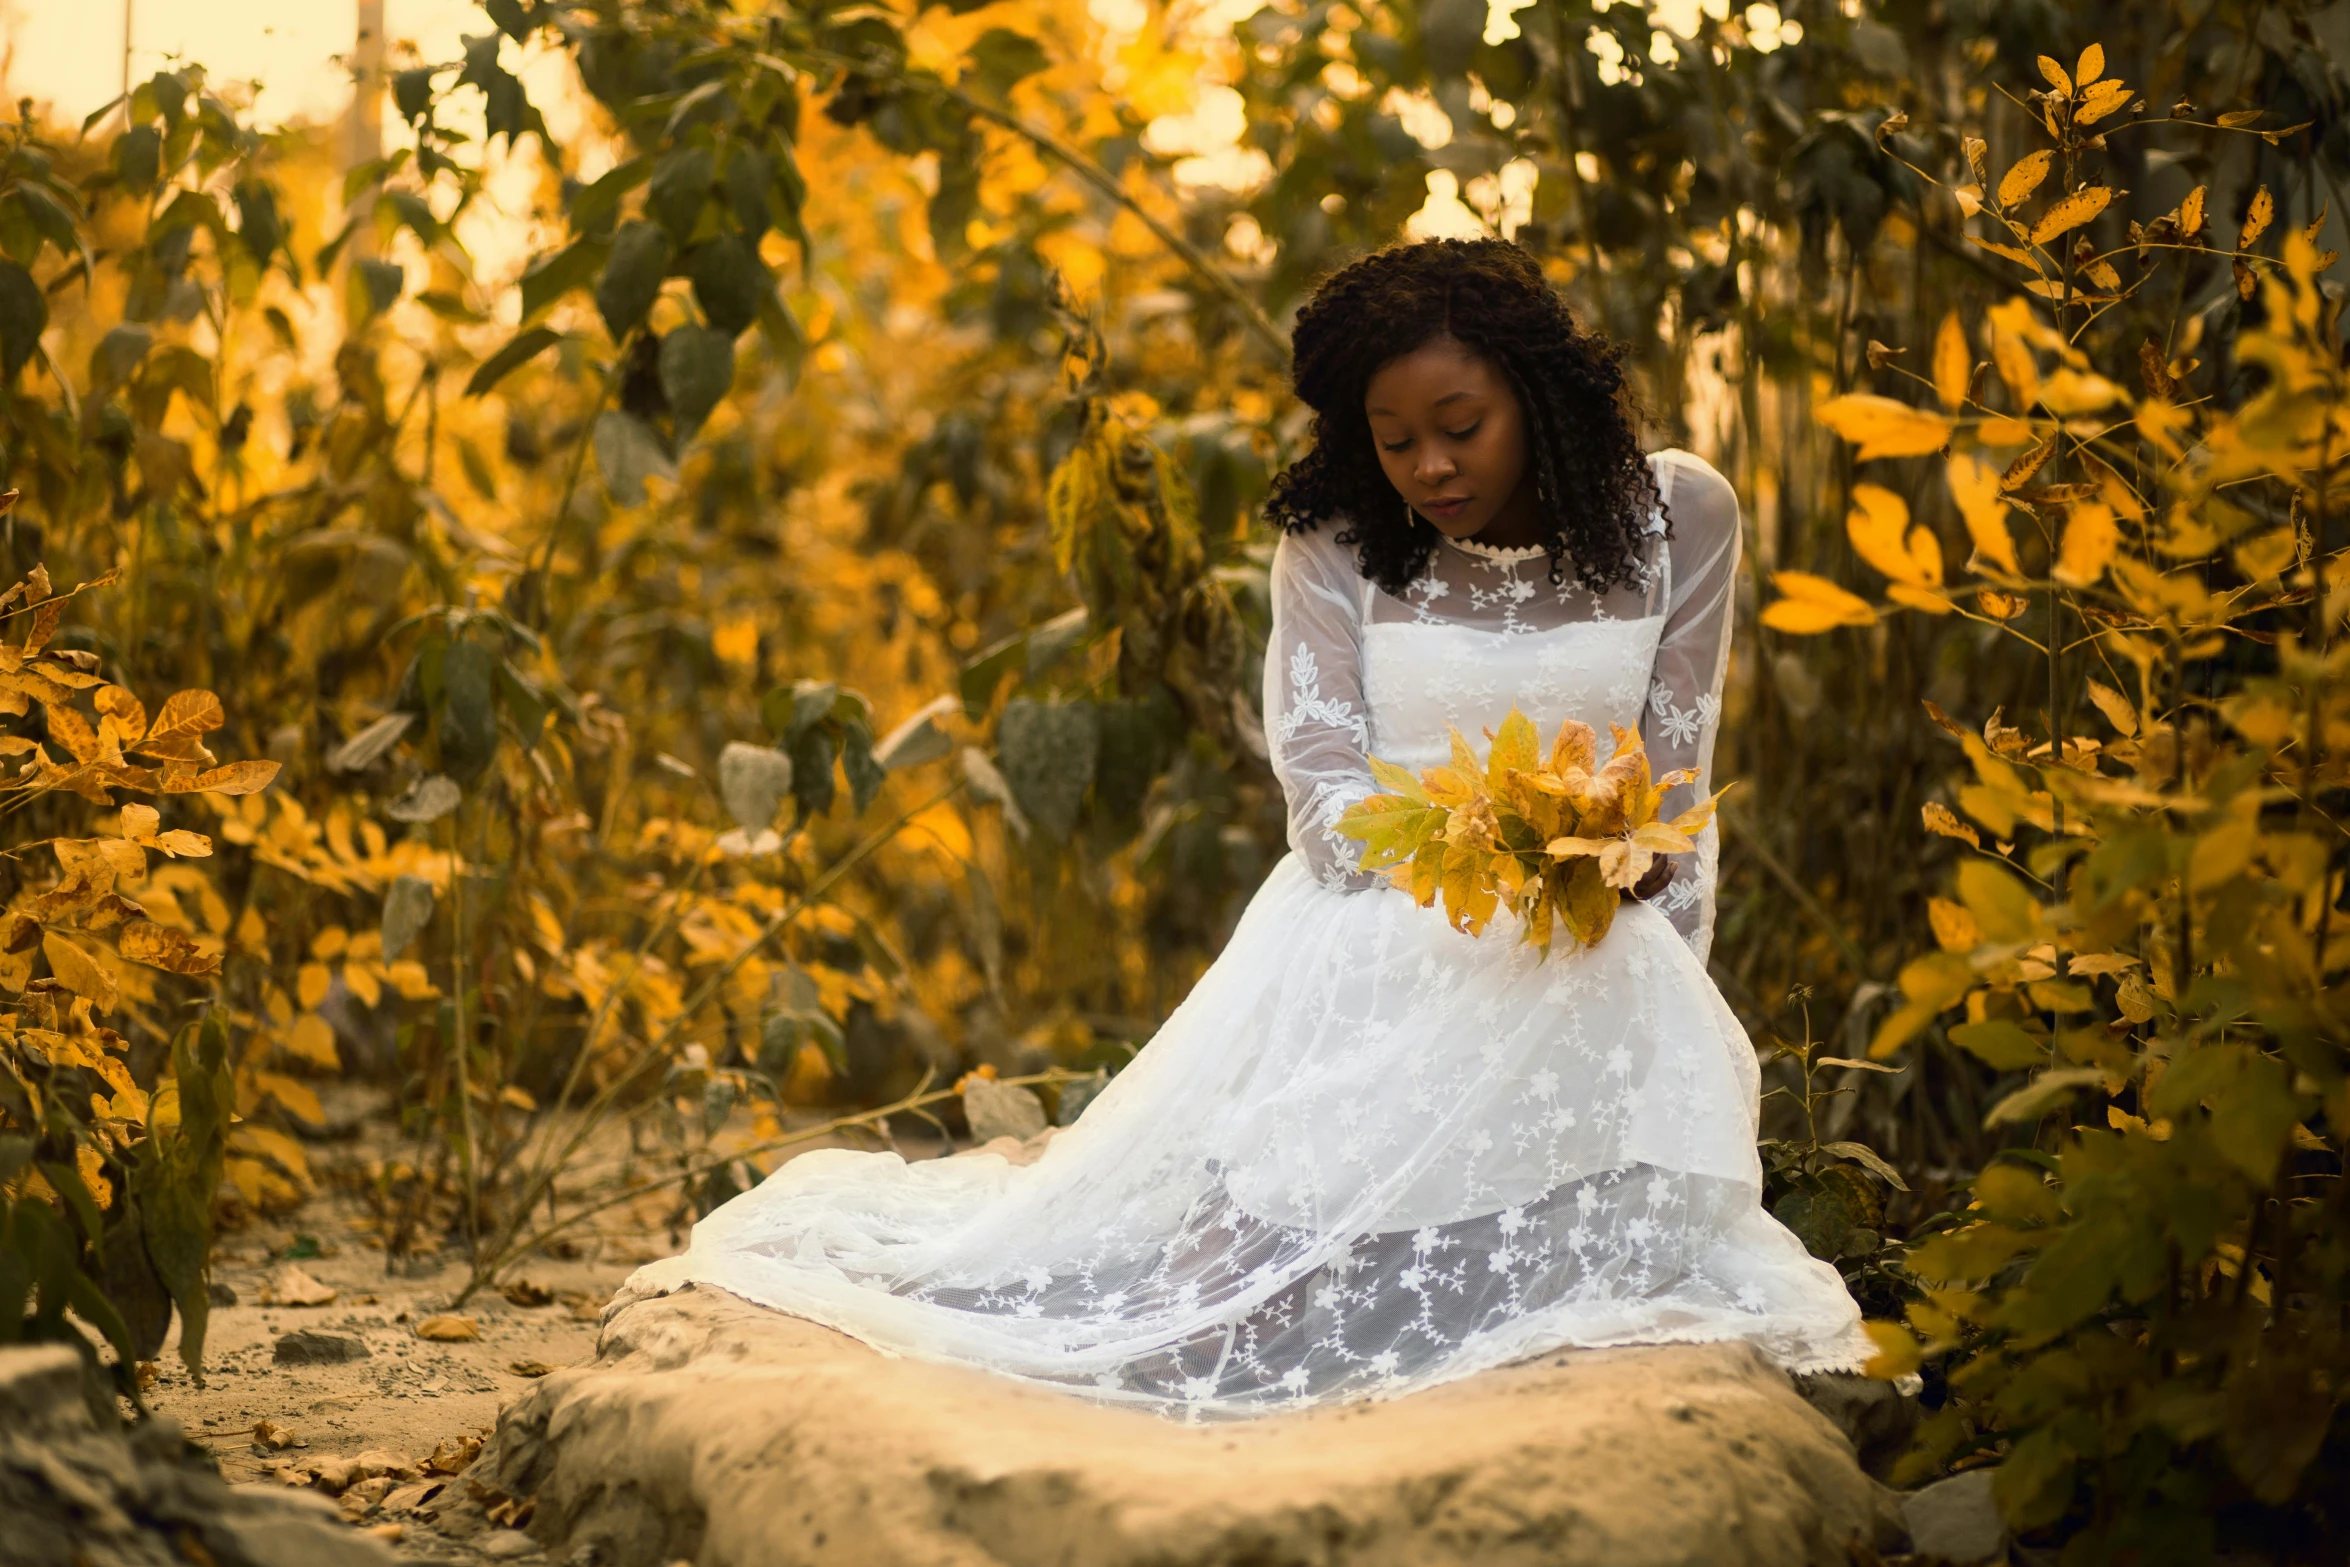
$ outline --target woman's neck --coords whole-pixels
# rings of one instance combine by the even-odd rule
[[[1510,498],[1487,526],[1471,537],[1474,543],[1501,549],[1519,549],[1542,543],[1545,537],[1536,501],[1535,490],[1530,474],[1513,492]]]

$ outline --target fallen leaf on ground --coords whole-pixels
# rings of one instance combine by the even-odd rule
[[[470,1317],[452,1314],[442,1314],[425,1318],[416,1325],[416,1336],[421,1339],[440,1342],[462,1342],[478,1340],[481,1335],[478,1323]]]
[[[404,1526],[397,1522],[388,1522],[365,1527],[359,1532],[390,1544],[398,1543],[404,1538],[405,1530]]]
[[[511,1362],[507,1369],[511,1374],[528,1378],[538,1378],[551,1374],[556,1368],[542,1361],[525,1359]]]
[[[323,1306],[336,1300],[339,1292],[318,1280],[299,1267],[288,1264],[263,1286],[260,1296],[263,1304],[297,1307]]]
[[[274,1452],[282,1451],[297,1444],[300,1440],[291,1428],[282,1424],[265,1418],[257,1422],[253,1429],[253,1446],[257,1451]]]
[[[565,1293],[561,1298],[571,1319],[590,1323],[600,1320],[604,1302],[599,1298],[584,1292],[575,1291]]]
[[[518,1279],[504,1285],[501,1292],[507,1301],[517,1306],[534,1308],[546,1306],[553,1303],[556,1297],[554,1291],[533,1281]]]
[[[478,1433],[442,1439],[425,1462],[426,1472],[446,1475],[456,1475],[473,1462],[481,1450],[484,1439]]]

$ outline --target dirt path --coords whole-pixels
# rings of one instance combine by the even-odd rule
[[[600,1311],[633,1266],[674,1252],[676,1240],[657,1219],[668,1204],[659,1194],[605,1212],[578,1232],[577,1257],[530,1259],[457,1309],[467,1272],[458,1252],[389,1265],[360,1193],[370,1164],[391,1154],[390,1121],[375,1091],[338,1085],[323,1096],[346,1139],[311,1149],[321,1190],[301,1208],[222,1237],[213,1256],[217,1303],[211,1314],[202,1387],[179,1364],[176,1328],[154,1365],[148,1400],[212,1453],[232,1484],[307,1485],[337,1497],[349,1522],[391,1541],[404,1559],[442,1563],[546,1559],[528,1538],[509,1527],[480,1532],[485,1508],[492,1526],[526,1522],[501,1495],[468,1494],[464,1467],[505,1408],[549,1371],[594,1359]],[[628,1169],[626,1134],[615,1126],[589,1151],[599,1170]],[[443,1338],[433,1318],[462,1317],[467,1337]]]

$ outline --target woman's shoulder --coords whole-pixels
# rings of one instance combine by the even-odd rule
[[[1354,578],[1359,575],[1358,551],[1353,544],[1340,542],[1340,536],[1349,530],[1350,520],[1342,515],[1318,519],[1309,526],[1284,530],[1277,541],[1274,560],[1277,572],[1285,569],[1326,581]]]
[[[1727,478],[1704,457],[1683,448],[1671,447],[1648,452],[1647,457],[1662,489],[1669,485],[1668,504],[1674,494],[1698,491],[1734,498],[1734,492]]]

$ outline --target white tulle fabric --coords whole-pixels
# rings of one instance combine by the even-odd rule
[[[892,1353],[950,1361],[1184,1418],[1243,1416],[1330,1400],[1395,1395],[1560,1347],[1746,1338],[1792,1370],[1854,1369],[1872,1352],[1841,1279],[1760,1208],[1756,1055],[1703,968],[1711,914],[1711,857],[1670,906],[1628,904],[1603,942],[1539,959],[1504,921],[1474,940],[1353,864],[1352,843],[1325,832],[1338,811],[1371,788],[1367,754],[1416,768],[1445,755],[1447,721],[1478,739],[1514,702],[1548,732],[1564,717],[1642,727],[1663,765],[1710,761],[1727,646],[1738,515],[1729,487],[1699,459],[1675,451],[1654,458],[1672,523],[1642,582],[1607,597],[1553,587],[1540,554],[1441,547],[1429,573],[1400,598],[1366,584],[1332,527],[1284,539],[1275,557],[1265,723],[1292,812],[1291,847],[1252,900],[1223,953],[1135,1060],[1027,1165],[984,1151],[908,1164],[895,1153],[825,1150],[802,1154],[698,1224],[685,1254],[640,1268],[626,1288],[641,1295],[696,1281],[830,1325]]]

